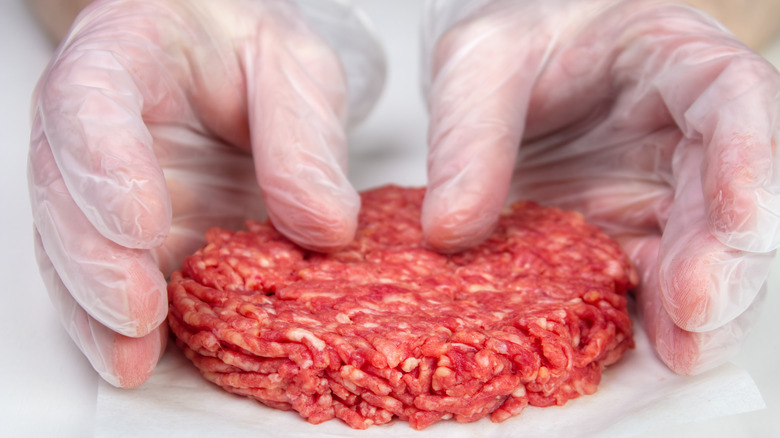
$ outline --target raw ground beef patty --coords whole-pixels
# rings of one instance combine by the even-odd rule
[[[209,230],[206,246],[184,260],[182,269],[172,275],[169,286],[169,322],[178,344],[206,379],[233,393],[251,397],[271,407],[295,411],[314,424],[337,417],[355,429],[386,423],[397,417],[420,430],[441,419],[471,422],[487,416],[498,422],[520,413],[528,404],[538,406],[563,405],[567,400],[596,391],[602,370],[633,346],[631,321],[626,308],[626,291],[636,284],[636,274],[617,244],[577,214],[526,202],[516,203],[502,215],[492,237],[476,248],[449,256],[423,248],[419,219],[424,190],[388,186],[364,192],[356,239],[345,249],[328,255],[304,250],[283,237],[271,224],[249,221],[245,231]]]

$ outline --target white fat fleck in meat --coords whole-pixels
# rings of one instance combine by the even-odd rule
[[[472,351],[474,351],[478,350],[474,347],[473,346],[462,343],[451,343],[450,345],[453,347],[463,348],[464,349]]]
[[[345,383],[348,382],[352,383],[353,385],[357,385],[357,382],[365,380],[367,376],[365,372],[351,365],[343,365],[340,370],[340,374],[343,379],[345,379]],[[352,386],[352,389],[354,389],[358,386]]]
[[[317,326],[321,325],[321,321],[307,316],[302,314],[296,314],[294,315],[293,316],[293,321],[296,323],[312,326],[313,325]]]
[[[437,366],[442,367],[447,367],[452,365],[451,359],[448,356],[444,355],[439,358],[437,362]]]
[[[416,302],[415,298],[410,294],[390,294],[383,297],[382,299],[384,304],[398,303],[402,303],[415,304]]]
[[[448,368],[443,366],[436,367],[436,369],[432,377],[431,388],[438,391],[442,389],[441,384],[442,380],[450,377],[454,375],[454,371]]]
[[[301,328],[294,328],[286,331],[286,338],[292,341],[297,342],[301,342],[305,339],[312,346],[319,351],[321,351],[326,347],[326,343],[322,340],[309,331]]]
[[[625,270],[623,266],[619,261],[615,260],[609,260],[605,269],[604,268],[604,273],[609,276],[613,278],[623,278],[625,275]]]
[[[508,347],[505,342],[501,341],[503,342],[495,342],[493,347],[492,349],[498,353],[503,354],[507,354],[508,352]]]
[[[401,369],[405,372],[410,372],[416,368],[418,367],[420,360],[416,358],[413,357],[409,357],[401,363]]]
[[[349,377],[350,377],[350,373],[345,371],[343,366],[342,369],[341,375],[344,379],[340,383],[351,392],[355,393],[358,389],[358,385],[355,384]]]
[[[479,354],[475,355],[475,360],[478,365],[482,368],[487,369],[490,365],[490,358],[486,355],[482,354]]]
[[[339,312],[335,317],[336,321],[343,324],[351,324],[352,322],[349,316],[341,312]]]
[[[486,284],[472,284],[468,286],[468,291],[472,293],[486,291],[494,292],[498,290],[497,289],[490,285]]]
[[[511,394],[512,396],[520,398],[526,396],[526,387],[521,383],[515,388]]]
[[[511,333],[507,333],[505,332],[500,334],[500,338],[505,341],[511,342],[515,344],[523,344],[523,340],[517,335]]]
[[[268,375],[269,381],[275,385],[280,384],[284,380],[282,376],[281,376],[277,373],[273,373]]]

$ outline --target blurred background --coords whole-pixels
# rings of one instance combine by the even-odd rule
[[[38,76],[44,69],[54,49],[48,37],[36,23],[23,0],[5,0],[0,7],[0,130],[3,138],[0,178],[0,243],[0,389],[0,437],[46,436],[71,437],[92,437],[97,395],[97,376],[61,328],[38,275],[33,253],[31,216],[26,184],[26,158],[29,136],[30,96]],[[418,80],[420,62],[419,41],[420,1],[355,0],[372,19],[384,44],[389,65],[389,74],[384,94],[370,117],[350,134],[351,149],[350,177],[357,188],[362,189],[390,182],[408,185],[423,185],[425,181],[425,141],[427,118]],[[780,332],[780,264],[776,263],[770,280],[768,297],[761,318],[734,363],[750,372],[765,400],[767,409],[681,425],[641,436],[648,437],[761,437],[780,436],[780,350],[776,335]],[[780,38],[756,31],[760,25],[734,28],[760,47],[760,52],[780,67]],[[780,20],[780,12],[753,8],[752,1],[708,2],[727,6],[721,16],[726,21],[735,14],[729,12],[729,7],[751,8],[758,20]]]

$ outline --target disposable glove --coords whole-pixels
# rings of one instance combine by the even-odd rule
[[[33,99],[33,122],[28,167],[30,196],[36,232],[36,253],[44,282],[69,334],[104,380],[121,387],[134,387],[147,380],[166,344],[166,275],[202,243],[203,232],[212,226],[240,227],[245,219],[269,216],[280,231],[303,246],[328,251],[352,240],[360,199],[345,177],[347,161],[345,126],[360,119],[378,97],[384,76],[384,61],[378,44],[359,13],[345,4],[316,1],[301,7],[293,2],[252,0],[130,0],[97,2],[82,12],[41,78]]]
[[[489,233],[506,201],[523,198],[578,211],[622,243],[642,277],[635,298],[645,328],[660,358],[676,373],[695,374],[713,368],[733,356],[757,316],[773,255],[780,242],[780,175],[776,150],[780,129],[780,75],[773,66],[734,38],[722,25],[693,8],[671,2],[598,0],[586,1],[552,0],[499,1],[437,0],[427,2],[423,27],[426,58],[424,84],[430,113],[428,171],[429,185],[422,216],[425,238],[432,247],[451,252],[476,244]]]

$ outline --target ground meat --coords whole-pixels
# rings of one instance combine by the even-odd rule
[[[357,236],[346,249],[327,255],[304,250],[283,237],[270,223],[248,222],[245,231],[209,230],[206,246],[185,260],[182,269],[171,276],[169,323],[179,345],[205,378],[233,393],[251,397],[271,407],[296,411],[313,424],[336,418],[359,430],[399,418],[420,430],[443,418],[468,423],[487,416],[498,422],[520,413],[528,405],[540,406],[563,405],[567,400],[596,391],[602,370],[633,346],[631,321],[626,310],[626,291],[636,284],[636,275],[619,246],[577,214],[522,201],[504,212],[493,234],[481,246],[453,255],[443,255],[424,248],[419,221],[423,190],[388,186],[363,193]]]

